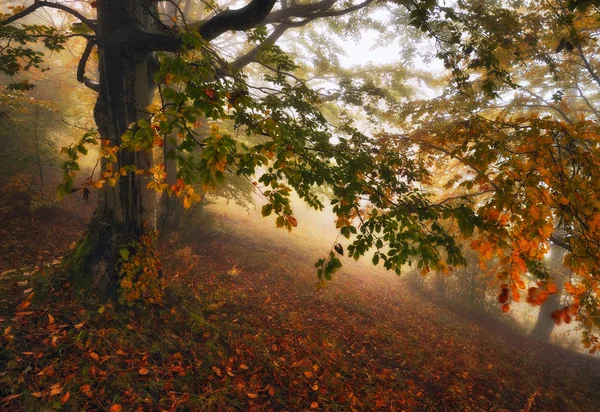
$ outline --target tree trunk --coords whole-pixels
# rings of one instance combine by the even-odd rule
[[[569,268],[564,267],[563,262],[566,250],[553,243],[550,248],[550,255],[548,259],[549,270],[558,289],[557,293],[551,295],[541,306],[535,326],[531,332],[531,336],[537,339],[548,343],[555,326],[554,319],[551,317],[552,313],[560,309],[560,300],[564,283],[570,272]]]
[[[154,93],[153,72],[157,66],[154,55],[137,53],[127,30],[140,29],[151,32],[154,21],[151,15],[151,6],[137,0],[105,0],[97,2],[99,69],[99,80],[100,88],[94,111],[95,118],[101,138],[112,146],[120,144],[122,136],[132,124],[143,118],[147,118],[146,107],[151,104]],[[78,283],[102,296],[116,297],[118,279],[117,269],[119,250],[126,243],[137,240],[143,232],[156,226],[156,193],[148,190],[142,176],[130,172],[118,178],[114,188],[106,184],[100,190],[99,203],[86,235],[66,261],[67,268]],[[117,161],[111,166],[115,172],[125,165],[133,165],[140,169],[148,170],[152,165],[152,153],[118,150]],[[102,169],[106,171],[107,159],[102,159]]]

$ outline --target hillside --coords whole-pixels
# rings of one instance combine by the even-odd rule
[[[59,264],[32,274],[4,270],[0,284],[1,291],[0,330],[3,334],[0,356],[0,406],[7,410],[41,410],[45,408],[69,410],[309,410],[428,410],[593,411],[600,401],[595,383],[600,377],[600,364],[594,359],[530,341],[498,323],[479,324],[412,291],[403,278],[359,264],[350,264],[324,288],[317,288],[313,263],[331,247],[316,237],[320,226],[299,230],[295,235],[271,229],[273,223],[219,204],[208,207],[209,213],[193,216],[181,235],[163,240],[162,258],[174,292],[169,294],[165,308],[122,310],[75,291],[60,278]],[[38,253],[30,253],[28,269],[38,262]],[[39,220],[39,225],[53,225],[49,220]]]

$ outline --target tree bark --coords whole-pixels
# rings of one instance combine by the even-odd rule
[[[122,136],[132,124],[147,116],[146,108],[151,102],[154,94],[153,71],[157,64],[152,53],[141,54],[136,51],[128,35],[129,30],[153,31],[152,6],[136,0],[106,0],[98,2],[97,14],[98,18],[99,92],[94,111],[95,118],[101,139],[113,145],[120,145]],[[118,249],[127,243],[136,240],[143,232],[156,226],[156,193],[147,189],[143,177],[130,172],[125,176],[119,177],[114,188],[106,184],[100,189],[99,203],[86,235],[66,261],[66,266],[80,285],[104,296],[116,297],[118,278]],[[112,167],[115,172],[125,165],[133,165],[140,169],[148,170],[152,165],[152,154],[119,150],[117,154],[117,161]],[[102,170],[106,169],[107,160],[103,159]]]
[[[555,326],[555,323],[551,314],[560,309],[560,300],[564,283],[571,271],[562,264],[566,253],[566,249],[552,242],[550,249],[550,255],[548,259],[549,270],[558,289],[557,293],[551,295],[541,306],[535,326],[531,332],[531,336],[544,342],[549,342]]]

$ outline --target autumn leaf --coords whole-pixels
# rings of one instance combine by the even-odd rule
[[[247,393],[247,396],[252,399],[254,399],[258,398],[258,395],[254,393]]]
[[[145,367],[143,367],[139,369],[138,373],[143,376],[148,374],[149,372],[149,370]]]
[[[120,412],[122,410],[122,406],[119,404],[113,404],[109,410],[109,412]]]
[[[70,392],[66,392],[61,398],[61,405],[63,405],[67,402],[70,397]]]
[[[61,393],[62,389],[62,387],[60,383],[57,383],[50,386],[50,396],[53,396],[58,394]]]

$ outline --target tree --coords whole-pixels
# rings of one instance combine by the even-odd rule
[[[507,311],[511,300],[518,301],[525,288],[522,276],[529,273],[539,280],[537,285],[526,292],[528,302],[542,306],[540,321],[534,333],[547,339],[551,330],[547,321],[550,312],[555,322],[570,322],[574,315],[587,329],[583,340],[595,352],[598,340],[589,332],[597,322],[597,275],[598,237],[596,222],[598,215],[598,123],[597,98],[599,85],[596,70],[597,44],[592,35],[598,31],[597,10],[588,2],[556,2],[528,2],[527,13],[521,13],[507,5],[497,3],[464,5],[451,11],[432,7],[426,29],[432,27],[440,46],[439,54],[452,72],[454,87],[433,101],[409,103],[396,113],[411,121],[408,136],[401,136],[420,146],[422,155],[430,156],[438,161],[462,165],[448,183],[447,189],[462,190],[463,196],[473,200],[473,209],[483,221],[472,244],[483,259],[495,261],[501,290],[499,301]],[[559,286],[564,281],[569,296],[566,306],[559,307]],[[551,248],[553,263],[547,267],[544,258]],[[458,42],[449,40],[460,35],[464,40]]]
[[[2,36],[7,45],[2,52],[2,72],[10,76],[32,67],[41,67],[43,53],[23,46],[40,38],[49,50],[60,50],[70,37],[83,37],[86,41],[77,72],[78,80],[98,93],[94,114],[99,131],[85,134],[80,143],[67,148],[69,159],[65,164],[65,182],[59,189],[64,193],[96,187],[100,189],[100,202],[85,238],[65,264],[84,285],[100,292],[114,294],[118,283],[127,300],[139,298],[144,288],[146,301],[160,299],[159,266],[154,261],[143,224],[154,226],[155,198],[147,187],[181,196],[185,206],[197,197],[190,183],[197,178],[208,188],[222,179],[226,168],[234,166],[238,174],[252,176],[259,166],[269,167],[256,183],[271,187],[263,193],[270,203],[263,208],[263,215],[278,214],[277,225],[291,228],[297,224],[289,205],[290,184],[311,206],[322,207],[321,203],[311,192],[311,186],[327,183],[337,186],[339,226],[346,237],[357,231],[351,221],[365,184],[370,185],[371,196],[382,205],[392,204],[406,213],[428,214],[426,203],[413,206],[391,201],[398,195],[411,195],[411,202],[424,203],[423,195],[407,186],[395,173],[402,169],[409,180],[422,172],[417,164],[392,152],[373,157],[365,135],[349,129],[349,138],[341,145],[332,145],[327,124],[314,105],[319,98],[299,80],[290,84],[287,72],[295,66],[273,43],[289,28],[302,26],[317,18],[342,15],[369,6],[370,0],[337,10],[334,2],[283,5],[272,13],[275,1],[253,1],[241,9],[221,11],[199,25],[187,25],[176,32],[161,24],[156,3],[141,1],[105,1],[91,3],[98,16],[95,20],[61,3],[34,1],[29,7],[12,7],[12,14],[2,16]],[[437,248],[447,246],[451,261],[461,256],[452,239],[439,228],[433,236],[423,233],[423,227],[415,236],[407,231],[402,238],[414,238],[418,247],[386,260],[386,267],[397,269],[411,257],[425,250],[423,264],[438,264]],[[251,29],[264,21],[275,26],[270,34],[260,27],[250,34],[250,39],[256,46],[231,63],[224,62],[207,43],[228,31]],[[262,142],[249,147],[221,134],[217,124],[211,130],[211,135],[198,142],[192,127],[200,115],[214,119],[230,119],[248,134],[264,137]],[[52,27],[34,25],[12,26],[39,8],[54,8],[69,14],[80,20],[67,35]],[[176,158],[180,167],[178,185],[167,185],[163,164],[154,164],[151,149],[164,144],[164,137],[173,133],[181,137],[177,144],[178,153],[167,153]],[[87,153],[86,144],[101,142],[101,174],[99,179],[90,178],[80,187],[73,187],[78,155]],[[257,58],[272,72],[264,80],[275,87],[258,87],[252,96],[240,68]],[[98,80],[91,80],[86,74],[86,65],[94,47],[98,49]],[[352,252],[356,258],[375,242],[372,234],[362,235]],[[391,185],[378,178],[367,184],[361,177],[384,164],[383,174],[392,180]],[[332,252],[322,263],[321,273],[328,277],[339,265],[339,261]],[[196,164],[186,154],[196,143],[202,147],[202,159]],[[163,101],[172,103],[152,106],[156,86]],[[153,287],[141,287],[141,273],[146,273],[144,282],[154,281]],[[162,56],[159,67],[154,52],[172,52]],[[13,87],[26,87],[26,81],[12,83]],[[386,226],[394,242],[393,226]],[[379,227],[384,223],[373,220],[371,224]],[[144,181],[148,175],[152,180],[147,186]],[[150,255],[142,258],[141,249]]]
[[[180,196],[185,207],[198,197],[192,182],[201,184],[206,191],[223,181],[227,171],[249,178],[267,199],[262,215],[276,214],[276,225],[290,229],[298,224],[288,201],[291,189],[315,209],[323,207],[313,188],[328,184],[340,234],[351,241],[345,250],[339,243],[317,265],[319,276],[326,279],[341,266],[339,254],[357,258],[373,250],[373,262],[400,273],[404,264],[416,264],[424,274],[433,269],[445,271],[465,262],[458,237],[467,237],[483,259],[496,259],[501,291],[499,300],[505,310],[524,293],[523,275],[531,272],[541,283],[525,293],[531,303],[540,304],[557,290],[543,262],[551,241],[567,250],[565,263],[579,278],[564,285],[572,300],[554,318],[566,320],[575,315],[589,331],[600,325],[596,294],[599,265],[598,132],[594,95],[584,93],[589,85],[600,84],[595,70],[597,49],[590,33],[596,33],[596,10],[590,2],[529,2],[527,12],[499,2],[461,2],[451,8],[430,0],[388,5],[399,24],[418,28],[435,40],[438,52],[450,74],[451,86],[436,100],[404,104],[374,75],[358,82],[349,75],[339,82],[339,95],[322,96],[295,74],[296,64],[274,43],[289,29],[304,26],[318,19],[367,10],[372,1],[340,5],[328,0],[312,3],[281,2],[276,8],[275,0],[254,0],[239,10],[219,10],[201,23],[188,23],[178,10],[174,18],[183,22],[177,28],[166,25],[159,12],[174,13],[149,0],[104,0],[91,3],[98,16],[60,4],[41,0],[1,17],[0,34],[7,45],[0,53],[0,69],[9,76],[42,63],[40,51],[22,45],[41,38],[46,48],[57,51],[73,35],[87,40],[76,77],[99,94],[94,112],[99,131],[86,134],[80,143],[69,148],[63,192],[100,187],[100,203],[86,237],[66,263],[90,287],[100,291],[119,291],[121,300],[157,301],[161,295],[160,265],[152,251],[152,236],[143,225],[155,226],[156,193]],[[347,115],[333,128],[323,115],[318,104],[330,97],[367,110],[367,120],[383,115],[381,125],[398,128],[364,134]],[[78,18],[77,32],[63,33],[51,27],[13,24],[41,7],[56,8]],[[78,155],[101,140],[102,174],[74,187]],[[238,57],[227,60],[213,46],[231,30],[247,30],[247,43],[240,44]],[[460,165],[442,193],[435,185],[435,165]],[[163,157],[177,160],[177,181],[154,154],[161,146],[170,149]],[[88,79],[86,66],[95,46],[98,50],[98,80]],[[576,79],[578,97],[563,99],[563,86]],[[549,97],[546,82],[536,80],[542,73],[562,88]],[[253,79],[241,69],[256,61],[261,68]],[[587,343],[596,348],[598,339],[588,333]],[[208,123],[208,133],[198,133],[200,123]],[[565,236],[555,235],[557,224],[565,228]],[[552,57],[556,53],[571,53],[566,60]],[[200,158],[190,155],[194,147],[200,147]],[[358,22],[349,19],[349,26],[356,31]],[[502,97],[511,104],[498,104]],[[22,81],[13,87],[28,87]]]

